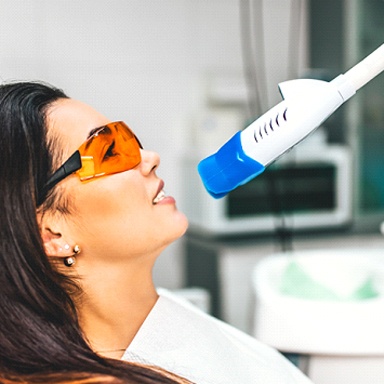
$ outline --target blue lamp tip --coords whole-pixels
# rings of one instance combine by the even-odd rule
[[[240,185],[244,184],[264,171],[265,167],[260,163],[247,156],[244,152],[241,145],[241,132],[238,132],[214,154],[202,160],[198,165],[198,171],[205,187],[209,194],[216,199],[224,197],[231,191]]]

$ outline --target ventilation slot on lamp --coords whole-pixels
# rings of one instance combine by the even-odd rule
[[[271,133],[275,132],[275,129],[279,128],[281,123],[281,119],[280,115],[285,120],[283,121],[287,122],[287,107],[282,114],[282,115],[278,113],[274,119],[270,119],[269,123],[264,123],[264,126],[260,125],[258,131],[256,128],[253,135],[256,142],[257,143],[263,139],[264,138],[263,133],[264,132],[267,136]]]

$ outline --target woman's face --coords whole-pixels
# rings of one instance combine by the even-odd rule
[[[66,240],[79,245],[82,250],[82,258],[92,262],[108,258],[108,262],[120,261],[124,258],[134,258],[151,254],[157,255],[163,248],[184,234],[187,228],[187,218],[177,210],[174,199],[170,196],[162,197],[163,181],[157,177],[155,170],[159,165],[160,160],[157,153],[141,149],[142,162],[131,170],[96,178],[91,181],[81,182],[75,173],[60,183],[61,193],[65,193],[70,203],[70,213],[61,223],[61,233]],[[111,121],[86,104],[72,99],[60,99],[48,110],[48,133],[58,137],[63,147],[65,160],[86,140],[91,130]]]

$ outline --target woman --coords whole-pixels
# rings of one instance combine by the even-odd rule
[[[164,182],[155,175],[160,162],[157,154],[143,149],[133,132],[122,122],[114,122],[84,103],[69,98],[60,90],[40,83],[15,83],[3,85],[0,91],[0,210],[4,212],[1,222],[1,275],[0,360],[2,375],[10,379],[16,376],[30,380],[42,374],[84,374],[92,379],[92,374],[143,383],[162,382],[183,382],[180,376],[197,383],[309,383],[308,379],[275,351],[260,344],[256,340],[201,312],[164,291],[157,291],[152,280],[152,269],[156,259],[163,249],[187,230],[187,219],[177,210],[174,199],[163,192]]]
[[[111,210],[115,197],[137,205],[131,190],[135,184],[125,185],[115,176],[100,178],[101,184],[82,182],[72,175],[54,190],[45,183],[62,159],[88,132],[89,128],[105,124],[109,121],[100,115],[90,113],[85,106],[85,114],[78,113],[83,106],[66,98],[61,91],[36,83],[16,83],[2,86],[0,92],[0,203],[1,207],[0,234],[0,360],[0,381],[6,383],[19,382],[38,383],[81,382],[80,379],[88,379],[92,382],[121,383],[165,383],[188,382],[156,369],[150,369],[138,364],[126,364],[111,357],[119,357],[114,343],[125,346],[144,314],[156,299],[149,286],[147,297],[128,316],[133,326],[121,340],[114,338],[112,330],[96,317],[92,323],[92,311],[98,304],[92,297],[97,294],[108,312],[110,306],[105,293],[94,291],[94,280],[101,278],[98,256],[101,251],[112,263],[103,289],[120,278],[116,266],[118,262],[113,245],[117,238],[117,229],[123,225],[117,211]],[[94,218],[103,214],[103,209],[111,209],[109,220],[105,217],[98,226],[82,218],[88,208]],[[151,169],[158,160],[155,154],[147,154],[140,167]],[[100,206],[102,193],[110,193],[113,182],[121,193],[104,196],[106,206]],[[83,194],[85,190],[98,200],[92,209]],[[136,293],[127,292],[139,301],[141,293],[138,288],[150,282],[138,281]],[[67,244],[74,246],[75,240],[81,239],[82,253],[77,247],[73,252]],[[77,266],[70,268],[73,253],[79,253]],[[154,178],[150,187],[156,189],[161,182]],[[102,240],[112,240],[108,251]],[[126,308],[122,308],[120,313],[115,313],[118,322]],[[109,178],[111,183],[108,190],[102,187]],[[76,130],[83,124],[86,132]],[[96,250],[93,260],[87,258]],[[85,267],[90,273],[82,272]]]

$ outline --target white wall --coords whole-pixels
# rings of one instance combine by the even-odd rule
[[[179,157],[188,147],[187,133],[188,117],[196,113],[203,103],[202,90],[202,79],[209,73],[222,73],[229,72],[241,75],[242,69],[238,0],[0,0],[0,76],[1,80],[20,79],[38,79],[47,81],[64,89],[71,97],[80,99],[92,105],[113,119],[124,119],[137,133],[145,147],[158,151],[162,158],[159,174],[166,182],[166,191],[182,201],[180,182],[182,171],[178,165]],[[156,277],[161,285],[172,288],[182,286],[181,241],[165,252],[157,266]],[[266,9],[268,14],[268,44],[277,45],[283,41],[287,2],[282,0],[268,0]],[[286,50],[276,49],[271,57],[273,63],[267,67],[280,69],[276,64],[285,60],[275,55],[279,52],[287,54]],[[283,74],[277,70],[279,77]]]

